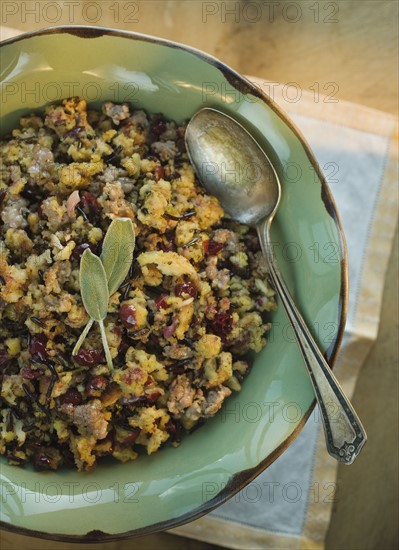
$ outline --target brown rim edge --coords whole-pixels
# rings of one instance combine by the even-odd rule
[[[247,79],[214,57],[199,50],[186,45],[153,36],[103,27],[71,26],[54,26],[27,33],[0,42],[0,47],[37,36],[68,33],[83,39],[97,38],[106,35],[153,43],[180,49],[192,54],[217,68],[231,85],[241,93],[249,93],[265,102],[286,124],[299,140],[321,183],[321,197],[327,212],[335,223],[340,240],[341,256],[341,282],[339,308],[338,307],[339,324],[335,340],[325,353],[325,357],[332,369],[334,367],[342,341],[346,321],[348,302],[348,264],[346,243],[341,221],[333,198],[326,180],[303,134],[276,103]],[[316,404],[314,400],[297,427],[276,449],[255,467],[237,473],[232,476],[224,489],[213,498],[194,510],[176,518],[131,531],[118,534],[108,534],[101,531],[91,531],[84,535],[52,534],[13,526],[0,520],[0,528],[21,535],[66,542],[86,543],[109,542],[134,537],[140,537],[179,526],[197,519],[221,505],[236,494],[276,460],[298,436],[306,423]]]

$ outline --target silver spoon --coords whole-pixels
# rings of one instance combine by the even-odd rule
[[[294,302],[281,276],[270,241],[270,226],[279,205],[281,194],[281,183],[268,157],[248,131],[232,118],[214,109],[204,108],[197,112],[190,121],[187,127],[185,139],[189,157],[200,180],[209,193],[217,197],[225,211],[235,220],[256,227],[259,237],[262,251],[267,261],[271,280],[279,296],[291,323],[308,370],[321,412],[326,439],[327,449],[330,455],[346,464],[351,464],[359,453],[367,439],[366,433],[357,415],[317,346]]]

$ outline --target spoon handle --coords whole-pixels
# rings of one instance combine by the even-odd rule
[[[321,412],[326,440],[327,450],[331,456],[346,464],[351,464],[356,458],[366,441],[367,436],[361,422],[319,349],[296,306],[283,280],[272,250],[269,234],[270,222],[265,221],[257,226],[262,251],[267,261],[269,268],[270,277],[285,309],[290,321],[310,376]]]

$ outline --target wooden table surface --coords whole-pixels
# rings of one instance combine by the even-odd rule
[[[27,31],[57,24],[91,24],[116,27],[159,36],[189,44],[216,56],[240,72],[283,83],[293,82],[302,89],[314,89],[317,85],[321,93],[336,93],[336,98],[350,101],[398,114],[398,4],[396,0],[281,1],[277,0],[268,4],[260,0],[248,1],[207,2],[198,0],[172,1],[151,0],[131,2],[97,2],[81,1],[78,6],[68,7],[76,2],[15,1],[3,3],[1,24]],[[360,375],[353,402],[367,429],[369,442],[356,463],[349,468],[340,465],[338,475],[341,498],[335,503],[326,543],[327,550],[390,549],[398,548],[398,489],[397,482],[398,452],[397,429],[398,407],[397,383],[398,315],[397,269],[398,265],[398,241],[397,236],[386,280],[378,339]],[[212,550],[215,546],[163,533],[146,537],[95,546],[102,550],[159,550]],[[80,550],[91,546],[57,543],[2,533],[0,544],[2,550],[31,549]],[[93,3],[101,8],[94,10]]]

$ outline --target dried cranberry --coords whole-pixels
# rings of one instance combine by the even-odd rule
[[[104,355],[102,350],[98,350],[96,349],[92,350],[88,350],[81,348],[78,353],[74,357],[75,361],[82,366],[94,366],[102,363],[104,359]]]
[[[157,181],[164,178],[164,169],[161,165],[157,165],[155,169],[155,177]]]
[[[215,314],[212,324],[214,330],[218,335],[224,339],[231,332],[232,328],[233,321],[232,317],[229,313],[225,312],[220,312]]]
[[[96,250],[96,249],[95,245],[87,243],[83,243],[79,245],[74,248],[73,253],[73,257],[78,260],[80,260],[82,256],[86,249],[90,249],[94,254]]]
[[[149,404],[154,404],[161,395],[161,392],[157,391],[153,391],[153,392],[146,394],[146,399]]]
[[[52,469],[51,466],[51,458],[44,453],[39,451],[39,452],[34,455],[33,464],[36,470],[43,471]]]
[[[135,442],[137,438],[140,433],[140,429],[132,429],[123,439],[121,443],[123,446],[127,446],[131,445]]]
[[[21,373],[22,378],[28,379],[32,380],[33,379],[41,378],[43,375],[43,370],[39,369],[34,369],[30,366],[28,366],[22,368]]]
[[[167,306],[167,299],[168,295],[166,294],[162,294],[155,300],[155,304],[158,310],[161,309],[165,309]]]
[[[60,399],[62,404],[66,404],[79,405],[83,402],[82,396],[79,391],[73,388],[69,389],[68,389],[66,393],[62,395]]]
[[[119,310],[119,317],[125,327],[129,330],[134,328],[137,326],[136,313],[136,309],[133,305],[127,304],[122,304]]]
[[[166,125],[165,121],[161,120],[157,120],[152,124],[151,129],[154,134],[158,136],[165,132],[166,130]]]
[[[89,395],[95,395],[101,393],[108,385],[108,380],[104,376],[98,375],[100,376],[96,376],[89,381],[86,385],[85,389],[85,393]]]
[[[83,191],[81,194],[81,205],[85,211],[91,212],[95,214],[99,212],[100,208],[100,206],[96,197],[91,193],[87,191]]]
[[[206,254],[213,256],[217,255],[222,249],[223,248],[223,244],[217,242],[212,239],[207,240],[209,241],[204,241],[203,244],[203,248]]]
[[[197,295],[197,290],[195,286],[192,282],[184,282],[186,283],[181,283],[176,285],[175,290],[175,295],[179,297],[181,297],[184,295],[195,298]]]
[[[43,334],[38,334],[33,336],[30,342],[29,347],[29,351],[32,356],[42,362],[46,362],[48,358],[48,352],[46,347],[48,340],[47,336]]]

